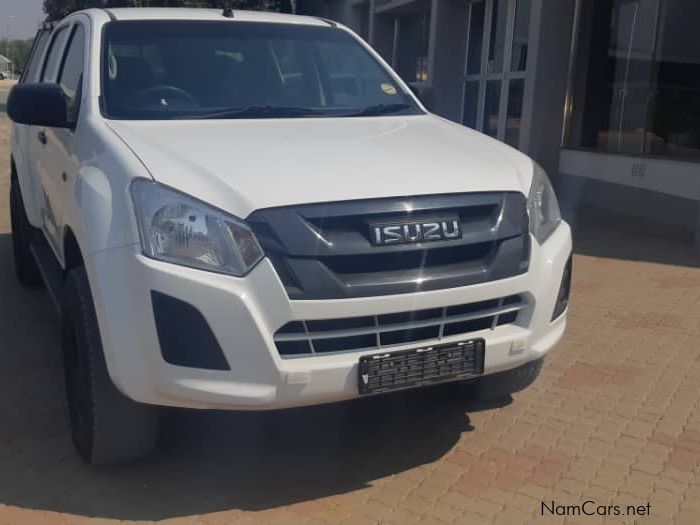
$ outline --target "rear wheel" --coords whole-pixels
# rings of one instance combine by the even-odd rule
[[[115,387],[108,373],[92,298],[85,269],[79,266],[68,274],[65,286],[63,317],[64,366],[72,435],[77,451],[87,463],[95,465],[121,464],[131,462],[149,455],[155,447],[158,434],[158,415],[155,407],[136,403],[126,397]]]
[[[10,208],[15,271],[18,281],[25,286],[36,286],[42,284],[41,276],[36,262],[30,248],[32,239],[35,234],[36,230],[29,222],[23,202],[19,184],[17,178],[13,176],[11,179],[10,198]]]

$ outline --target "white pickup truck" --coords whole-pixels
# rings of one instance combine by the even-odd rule
[[[44,283],[60,312],[64,331],[65,372],[73,435],[77,450],[88,463],[103,464],[131,461],[151,451],[157,439],[159,405],[203,409],[266,410],[327,403],[450,381],[471,381],[479,394],[503,396],[526,387],[538,376],[543,357],[564,334],[571,275],[571,236],[546,173],[528,157],[497,141],[429,113],[412,91],[370,47],[344,26],[317,18],[236,11],[143,8],[82,11],[39,33],[24,76],[8,97],[8,113],[12,120],[11,210],[17,278],[26,285]]]

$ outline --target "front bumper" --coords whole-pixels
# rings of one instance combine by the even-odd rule
[[[360,355],[375,352],[354,352],[289,359],[280,357],[272,335],[289,321],[354,317],[442,307],[519,294],[526,297],[530,306],[515,324],[441,339],[445,343],[480,337],[486,339],[485,375],[511,369],[544,356],[563,336],[567,314],[551,321],[565,266],[572,250],[570,228],[564,222],[543,246],[533,241],[529,271],[523,275],[473,286],[418,293],[352,299],[291,301],[269,261],[264,259],[246,278],[235,278],[155,261],[142,256],[137,244],[101,252],[89,257],[87,267],[92,288],[109,372],[115,384],[124,394],[138,402],[168,406],[215,409],[261,410],[329,403],[358,397],[357,368]],[[201,312],[216,338],[231,370],[209,370],[172,365],[165,361],[160,351],[151,298],[153,291],[185,301]],[[395,346],[396,351],[423,346],[422,342]]]

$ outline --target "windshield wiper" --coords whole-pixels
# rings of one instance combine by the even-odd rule
[[[347,116],[377,116],[393,114],[412,108],[411,105],[404,103],[396,103],[392,104],[380,104],[369,106]]]
[[[256,118],[294,117],[313,116],[321,115],[318,111],[308,108],[289,106],[263,105],[256,105],[242,108],[233,108],[201,115],[187,116],[188,119],[218,119],[241,118]]]

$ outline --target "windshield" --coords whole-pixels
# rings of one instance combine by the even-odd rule
[[[348,33],[337,28],[301,25],[239,22],[165,21],[110,22],[105,33],[103,59],[103,110],[108,118],[144,120],[176,119],[291,118],[337,116],[367,116],[419,114],[420,110],[386,70]]]

